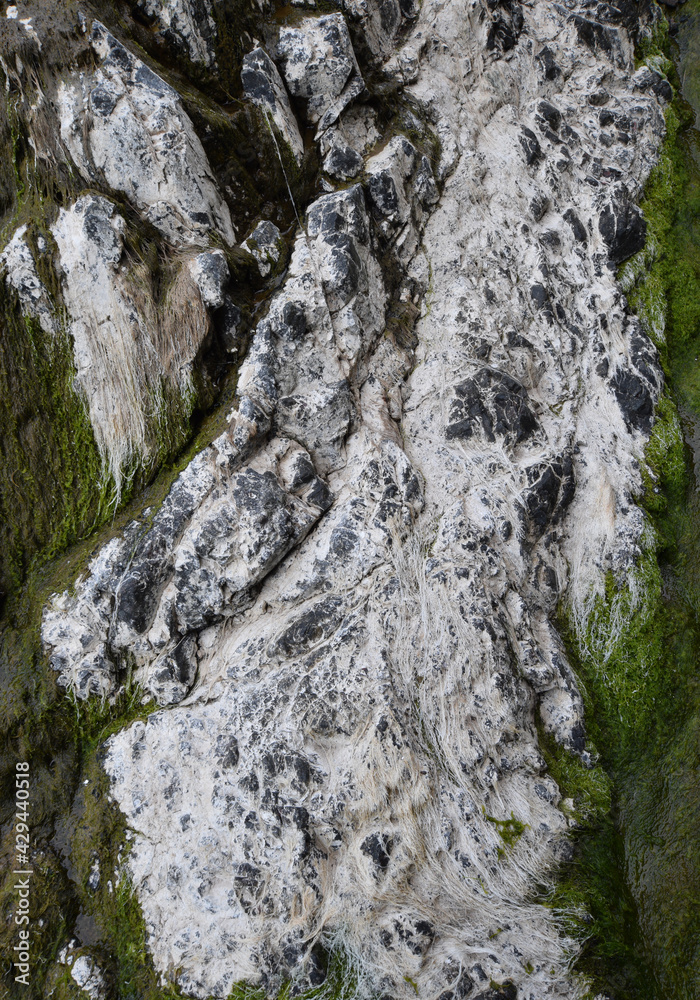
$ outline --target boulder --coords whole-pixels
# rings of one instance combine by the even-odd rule
[[[303,141],[283,83],[275,65],[264,50],[258,47],[244,57],[241,72],[241,78],[245,97],[262,109],[263,115],[272,119],[282,138],[287,144],[298,164],[302,162],[304,149]]]
[[[70,75],[59,89],[62,140],[86,183],[99,183],[114,191],[120,192],[173,244],[191,243],[202,239],[214,229],[230,245],[235,237],[228,208],[219,191],[202,146],[176,92],[147,66],[123,46],[99,21],[93,21],[90,39],[97,65],[95,69],[81,75]]]
[[[307,120],[317,126],[317,137],[334,123],[347,105],[364,90],[364,83],[360,74],[347,27],[342,14],[331,14],[316,18],[304,18],[298,25],[281,27],[277,49],[282,73],[290,93],[304,103]]]
[[[272,222],[264,220],[259,222],[251,233],[243,242],[242,246],[246,249],[255,257],[261,276],[266,277],[276,265],[280,258],[283,246],[280,231]]]

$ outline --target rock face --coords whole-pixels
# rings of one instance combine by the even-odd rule
[[[315,18],[306,18],[297,26],[281,28],[277,51],[281,61],[284,78],[291,95],[304,101],[307,120],[317,126],[317,136],[335,122],[345,107],[364,90],[364,85],[356,60],[345,20],[339,13]]]
[[[137,0],[135,6],[140,15],[156,26],[160,34],[180,53],[186,55],[194,64],[201,64],[211,69],[216,69],[215,40],[218,35],[209,0]]]
[[[77,381],[88,401],[90,417],[99,449],[108,457],[113,478],[118,482],[122,468],[154,446],[149,433],[149,410],[163,406],[162,380],[164,376],[186,394],[196,356],[208,331],[207,305],[220,305],[207,289],[197,297],[198,283],[182,270],[172,296],[194,295],[198,314],[190,325],[179,317],[178,329],[160,320],[138,284],[139,273],[129,276],[124,264],[125,219],[106,198],[87,196],[79,198],[68,210],[61,210],[52,231],[57,246],[64,283],[64,302],[72,318],[71,329]],[[219,278],[228,281],[228,271],[222,255],[217,259],[226,271]],[[201,254],[194,263],[213,256]]]
[[[315,128],[329,191],[310,200],[294,238],[289,265],[258,315],[225,431],[183,470],[151,522],[144,516],[98,552],[74,590],[55,597],[44,613],[43,639],[61,682],[82,698],[115,695],[131,670],[162,708],[108,739],[105,764],[114,797],[135,835],[127,864],[144,913],[155,966],[194,997],[225,997],[239,980],[260,984],[271,996],[290,978],[296,991],[323,982],[327,951],[342,958],[362,993],[401,998],[573,998],[585,991],[569,974],[570,942],[551,910],[531,901],[565,847],[567,821],[538,747],[536,723],[587,761],[582,699],[552,618],[563,598],[582,621],[610,571],[623,580],[640,552],[646,523],[633,498],[662,380],[654,348],[626,307],[614,267],[642,245],[645,229],[636,204],[663,137],[663,87],[633,85],[632,45],[615,9],[549,5],[424,3],[420,11],[371,1],[328,16],[291,18],[243,60],[242,83],[247,99],[267,110],[300,164],[302,145],[293,107]],[[186,244],[214,227],[230,243],[231,225],[186,127],[164,145],[178,150],[176,170],[131,186],[140,141],[179,114],[175,96],[98,24],[93,33],[98,68],[65,88],[66,121],[86,123],[87,141],[69,124],[65,137],[81,170],[118,171],[113,186],[170,239]],[[355,104],[364,86],[345,16],[369,70],[384,62],[383,89],[401,93],[402,122],[366,145],[363,137],[383,119]],[[104,200],[84,198],[58,217],[56,241],[94,215],[114,248],[93,267],[112,268],[120,252],[119,215]],[[224,255],[208,249],[187,266],[205,309],[225,308]],[[30,310],[42,307],[17,234],[15,273]],[[99,158],[105,136],[124,137],[122,159]],[[266,219],[246,244],[255,255],[270,233]],[[77,265],[64,268],[69,291],[84,279]]]
[[[60,212],[50,230],[61,289],[61,301],[54,301],[38,275],[35,259],[25,238],[26,226],[19,228],[0,257],[8,284],[16,290],[24,313],[37,319],[43,330],[54,336],[70,336],[75,367],[75,383],[86,402],[97,447],[118,490],[128,467],[149,462],[159,443],[156,433],[169,399],[197,398],[192,383],[195,361],[211,329],[209,313],[222,305],[230,275],[222,251],[204,252],[177,267],[164,310],[157,308],[152,276],[129,257],[125,243],[128,223],[112,201],[100,196],[84,195]],[[47,239],[41,235],[37,241],[38,252],[49,253]]]
[[[229,210],[218,191],[201,144],[176,92],[121,44],[101,23],[96,21],[92,26],[91,45],[97,59],[97,69],[66,82],[60,91],[61,137],[86,182],[100,180],[113,190],[123,193],[164,236],[175,244],[200,240],[215,228],[229,245],[235,240]]]
[[[36,318],[46,333],[53,334],[57,333],[58,325],[48,293],[39,276],[31,250],[25,238],[27,229],[26,225],[18,228],[0,255],[0,262],[5,272],[5,281],[17,292],[24,314]],[[43,244],[45,249],[46,243],[44,239]]]
[[[260,107],[265,116],[270,116],[299,164],[303,156],[303,143],[298,126],[289,102],[289,98],[277,68],[265,51],[258,47],[244,57],[241,76],[244,92],[247,98]]]
[[[213,314],[227,302],[231,308],[229,267],[221,245],[230,246],[235,239],[230,210],[213,175],[201,141],[176,91],[123,45],[98,21],[83,20],[72,31],[75,58],[69,63],[57,40],[37,36],[24,62],[18,57],[6,80],[18,116],[24,108],[23,139],[38,174],[23,167],[28,206],[38,197],[39,208],[28,208],[30,222],[19,225],[0,255],[5,287],[15,293],[24,320],[35,320],[48,339],[47,353],[59,354],[68,343],[76,371],[67,391],[84,401],[102,467],[103,483],[92,483],[93,492],[111,492],[115,503],[136,475],[145,474],[183,445],[192,410],[211,401],[212,389],[204,357],[220,341],[232,340],[233,321],[214,320]],[[60,73],[51,62],[41,86],[30,67],[42,59],[42,46],[54,41],[60,50],[46,57],[67,62]],[[20,450],[32,451],[45,435],[35,427],[28,439],[20,426]],[[45,32],[53,30],[50,9],[37,26]],[[30,398],[38,386],[23,387]]]

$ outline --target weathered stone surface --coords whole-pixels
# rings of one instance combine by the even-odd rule
[[[134,534],[133,529],[121,538],[113,540],[99,552],[89,564],[86,579],[78,589],[78,596],[73,598],[66,593],[55,598],[45,611],[42,624],[42,637],[46,646],[53,651],[50,657],[51,666],[59,673],[59,683],[70,687],[82,700],[93,694],[110,697],[117,689],[118,673],[115,663],[109,658],[105,641],[109,620],[112,612],[114,581],[126,568]]]
[[[203,65],[211,69],[216,68],[216,58],[215,45],[217,36],[216,25],[212,15],[210,0],[137,0],[135,7],[150,23],[156,25],[164,39],[185,55],[194,63]]]
[[[209,309],[216,310],[224,304],[226,289],[230,278],[228,266],[223,251],[217,250],[197,255],[189,264],[190,273],[199,291],[203,304]]]
[[[392,138],[383,150],[368,159],[366,165],[366,191],[380,229],[394,243],[397,256],[402,263],[406,263],[416,252],[418,246],[417,238],[426,214],[438,199],[438,190],[429,160],[404,136],[399,135]]]
[[[645,65],[636,72],[632,78],[633,85],[643,91],[650,88],[657,97],[666,102],[670,102],[673,97],[673,91],[671,86],[668,81],[660,72]]]
[[[283,246],[279,229],[270,221],[262,220],[254,229],[242,244],[256,259],[262,277],[266,277],[279,261]]]
[[[127,224],[112,202],[102,197],[87,195],[61,211],[51,231],[58,247],[58,268],[62,278],[64,303],[69,317],[77,382],[85,396],[96,441],[117,486],[121,483],[123,468],[137,460],[147,462],[157,445],[157,415],[163,401],[163,381],[182,396],[190,393],[193,364],[209,327],[205,305],[212,304],[218,293],[210,287],[212,267],[221,278],[226,264],[220,251],[196,257],[191,274],[203,282],[204,296],[197,296],[198,284],[182,268],[172,290],[172,299],[190,297],[190,313],[172,320],[156,311],[147,273],[125,266],[123,243]],[[209,278],[204,279],[205,259]]]
[[[488,441],[495,444],[497,437],[506,445],[515,446],[530,436],[537,428],[537,420],[528,404],[526,391],[518,382],[503,372],[485,369],[472,378],[454,387],[455,396],[450,405],[449,420],[445,432],[448,439],[468,439],[481,433]]]
[[[612,375],[611,386],[629,429],[649,433],[653,422],[654,404],[660,388],[661,380],[659,374],[657,353],[643,332],[634,331],[631,338],[631,367],[619,368]]]
[[[298,25],[281,27],[279,39],[278,52],[283,76],[291,94],[304,101],[308,121],[317,126],[317,136],[335,122],[345,107],[364,90],[364,83],[359,71],[346,23],[341,14],[331,14],[316,18],[304,18]]]
[[[172,553],[173,578],[162,594],[149,637],[156,648],[165,643],[175,629],[180,634],[200,628],[221,616],[225,609],[235,610],[237,604],[246,601],[251,587],[266,575],[291,547],[301,540],[318,517],[318,512],[309,510],[284,490],[269,467],[263,471],[248,466],[232,476],[224,495],[214,494],[211,501],[199,510],[193,524],[188,527]]]
[[[109,738],[105,760],[113,795],[136,835],[128,866],[145,915],[155,965],[194,997],[225,996],[240,979],[260,983],[271,996],[289,979],[296,990],[320,984],[322,946],[341,952],[368,992],[407,1000],[419,993],[463,1000],[573,1000],[584,989],[569,976],[570,943],[550,910],[531,901],[560,855],[568,824],[538,748],[535,722],[587,762],[582,698],[552,620],[562,599],[582,621],[611,570],[620,581],[632,574],[646,524],[633,496],[661,382],[656,353],[628,312],[611,264],[641,244],[643,230],[635,206],[665,130],[653,85],[634,88],[630,43],[624,28],[585,8],[497,3],[484,8],[427,0],[383,80],[406,89],[406,133],[362,140],[360,122],[377,125],[372,112],[348,107],[320,140],[324,159],[343,141],[365,159],[361,183],[328,191],[308,205],[285,275],[258,314],[225,432],[182,473],[150,527],[137,523],[95,558],[84,580],[45,612],[43,638],[62,681],[83,695],[116,691],[126,659],[164,708]],[[340,14],[282,26],[278,54],[290,89],[321,129],[360,77]],[[374,61],[388,56],[408,7],[374,3],[352,6]],[[248,56],[249,96],[274,113],[289,104],[269,59],[259,48]],[[524,825],[516,844],[504,845],[497,823],[512,816]],[[608,141],[607,127],[628,120],[627,142]],[[441,140],[424,153],[425,120]]]
[[[297,162],[301,163],[304,148],[298,125],[289,102],[289,97],[276,67],[268,55],[262,48],[258,47],[244,57],[241,72],[242,85],[247,98],[262,109],[263,114],[271,116],[283,139],[288,145]]]
[[[104,1000],[107,996],[107,984],[103,972],[94,956],[84,950],[75,951],[77,941],[73,941],[70,945],[62,949],[58,956],[58,960],[61,964],[69,966],[71,977],[79,989],[83,993],[91,1000]]]
[[[126,541],[113,544],[91,564],[89,576],[74,598],[60,598],[46,615],[43,633],[45,643],[56,650],[50,662],[81,698],[94,693],[111,696],[118,688],[123,657],[127,653],[136,660],[144,683],[162,705],[180,701],[192,686],[197,671],[197,633],[205,627],[235,613],[250,603],[252,588],[265,577],[293,546],[297,546],[332,500],[326,486],[317,477],[305,451],[278,438],[249,465],[222,478],[216,470],[222,452],[212,446],[180,475],[152,526],[144,532],[135,522]],[[282,484],[272,470],[283,462]],[[300,475],[299,462],[307,470]]]
[[[37,319],[43,330],[48,333],[55,334],[59,328],[55,313],[55,309],[46,290],[39,277],[31,250],[25,239],[27,226],[19,227],[0,255],[0,263],[5,273],[5,282],[17,292],[23,312]],[[44,251],[46,246],[44,239]]]
[[[601,213],[598,227],[613,264],[619,264],[641,249],[644,245],[646,234],[646,223],[638,207],[632,203],[625,189],[613,190],[610,200]]]
[[[88,956],[81,955],[76,958],[71,967],[71,976],[80,989],[92,1000],[101,1000],[106,994],[106,983],[103,975],[96,961]]]
[[[341,141],[336,143],[331,146],[323,161],[323,167],[326,172],[339,180],[344,181],[356,177],[363,167],[363,161],[361,155],[352,147]]]
[[[393,51],[398,33],[404,21],[404,16],[413,17],[417,12],[417,7],[412,0],[376,0],[372,3],[365,0],[343,0],[342,7],[350,23],[360,32],[367,55],[373,62],[380,63],[388,57]]]
[[[61,137],[86,183],[98,181],[123,194],[174,244],[202,240],[210,230],[217,229],[229,245],[235,240],[229,209],[218,190],[201,144],[176,92],[121,44],[100,22],[94,21],[91,33],[91,44],[97,60],[94,72],[71,76],[60,89]]]

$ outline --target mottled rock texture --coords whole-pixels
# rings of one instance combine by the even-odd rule
[[[225,997],[238,980],[261,984],[272,995],[289,978],[295,991],[323,982],[325,952],[342,956],[361,993],[387,996],[573,998],[584,992],[568,971],[572,946],[553,912],[532,899],[566,849],[567,820],[538,748],[536,723],[586,761],[582,698],[552,620],[562,599],[584,620],[609,571],[623,581],[640,553],[646,523],[633,498],[662,380],[655,352],[616,284],[616,265],[644,244],[645,223],[636,205],[664,133],[664,87],[635,74],[630,36],[615,8],[570,5],[425,1],[419,13],[407,4],[349,2],[337,13],[281,16],[252,42],[242,65],[242,93],[303,163],[302,125],[312,125],[326,192],[310,196],[289,236],[289,262],[257,313],[226,429],[183,470],[155,516],[138,519],[94,556],[83,579],[45,608],[42,637],[61,682],[81,698],[115,696],[131,671],[162,708],[108,739],[105,762],[112,794],[135,834],[127,865],[145,917],[154,965],[191,995]],[[235,238],[228,213],[175,93],[100,25],[93,25],[96,68],[64,85],[65,140],[83,177],[97,171],[170,241],[193,246],[215,231],[225,246]],[[62,212],[54,230],[59,247],[69,221],[100,211],[104,273],[121,259],[120,215],[102,200],[83,198]],[[197,246],[187,271],[205,310],[227,309],[223,253]],[[17,234],[4,259],[23,306],[41,319],[44,301]],[[152,137],[173,168],[137,180],[141,145]],[[280,232],[262,215],[246,244],[261,265]],[[80,279],[61,251],[69,299]]]
[[[289,147],[297,162],[301,162],[303,154],[303,143],[297,122],[291,108],[288,95],[276,66],[269,56],[262,48],[258,47],[244,57],[241,75],[245,96],[260,107],[269,126],[270,117],[279,131],[283,140]]]
[[[215,228],[229,245],[234,239],[229,210],[218,191],[201,144],[176,92],[130,52],[96,20],[91,29],[91,45],[97,60],[97,68],[90,74],[83,73],[60,88],[61,137],[86,182],[102,179],[110,189],[122,193],[167,239],[176,244],[201,239]]]
[[[201,64],[211,69],[217,69],[215,43],[217,39],[217,28],[213,16],[211,0],[136,0],[135,8],[139,15],[147,20],[178,53],[187,57],[195,64]]]
[[[306,119],[317,126],[318,136],[337,120],[343,109],[364,90],[364,83],[360,75],[346,22],[340,13],[313,18],[304,18],[298,25],[281,27],[277,50],[286,84],[291,94],[304,102]]]

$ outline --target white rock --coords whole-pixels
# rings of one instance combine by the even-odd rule
[[[18,295],[23,312],[37,319],[44,332],[54,335],[57,333],[58,327],[55,310],[45,287],[39,278],[33,256],[25,237],[27,226],[19,227],[0,255],[0,263],[5,271],[5,281],[14,288]]]
[[[317,136],[335,122],[345,107],[364,90],[364,83],[360,74],[345,20],[341,14],[331,14],[316,18],[304,18],[296,26],[282,26],[279,37],[278,52],[284,79],[291,94],[305,101],[308,121],[317,126]]]
[[[279,260],[281,252],[281,235],[279,229],[270,221],[262,220],[254,229],[242,244],[256,259],[261,276],[266,277]]]
[[[113,190],[122,192],[173,244],[203,241],[211,230],[217,230],[229,245],[235,238],[228,207],[218,190],[201,144],[176,92],[113,37],[99,21],[93,21],[91,43],[99,64],[93,72],[70,76],[59,88],[61,137],[86,182],[101,181]]]
[[[94,892],[98,889],[100,883],[101,873],[99,859],[95,857],[92,862],[87,882],[88,888]]]
[[[328,137],[329,131],[333,133],[331,141],[321,144],[324,151],[323,168],[325,172],[342,181],[346,181],[357,176],[363,168],[363,161],[360,153],[346,142],[337,130],[330,129],[323,138]]]
[[[260,107],[265,116],[270,116],[297,162],[301,163],[304,150],[303,143],[295,117],[290,105],[289,98],[277,68],[263,48],[258,47],[245,56],[242,63],[241,76],[244,93],[247,98]]]
[[[59,252],[58,268],[63,278],[63,300],[69,316],[77,383],[85,396],[97,446],[118,489],[124,468],[134,460],[147,462],[158,442],[158,412],[163,402],[163,381],[169,382],[175,391],[185,396],[191,393],[192,365],[209,327],[203,302],[197,307],[195,283],[182,269],[171,288],[171,300],[190,298],[190,315],[170,315],[167,309],[157,312],[149,287],[150,275],[137,270],[132,273],[123,263],[123,239],[127,225],[110,200],[90,195],[78,199],[72,206],[61,210],[52,230]]]
[[[336,140],[343,141],[365,157],[381,140],[382,136],[378,126],[376,114],[369,105],[355,104],[346,108],[343,112],[335,127],[330,128],[321,139],[321,151],[325,155]]]
[[[388,237],[392,237],[413,218],[416,224],[414,232],[416,238],[424,218],[425,211],[438,201],[438,192],[431,166],[426,156],[421,154],[405,136],[398,135],[392,138],[382,150],[366,161],[367,187],[369,201],[377,213],[380,228]],[[399,256],[403,263],[409,261],[417,249],[416,239],[404,240],[400,241]]]
[[[217,309],[224,304],[226,288],[230,279],[230,275],[225,255],[221,249],[198,254],[188,265],[190,273],[199,290],[202,301],[208,309]]]
[[[102,1000],[106,995],[106,984],[102,973],[95,960],[85,955],[78,955],[71,967],[71,976],[83,992],[92,1000]]]

